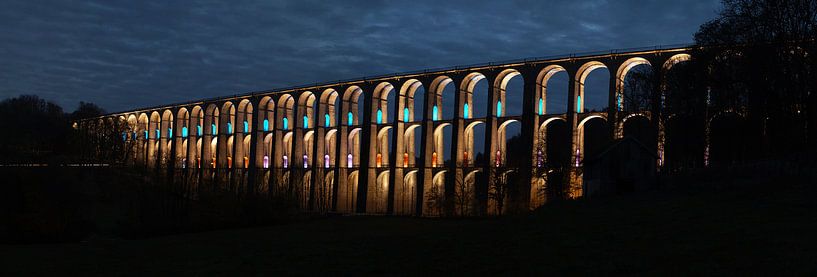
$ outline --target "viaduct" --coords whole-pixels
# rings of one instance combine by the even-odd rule
[[[304,210],[426,216],[451,215],[483,215],[532,209],[544,203],[547,197],[540,192],[546,182],[533,173],[545,163],[557,162],[573,169],[582,168],[585,122],[602,119],[609,127],[606,132],[610,139],[622,138],[625,121],[637,117],[647,118],[656,131],[658,167],[663,163],[664,130],[660,105],[643,111],[623,111],[624,79],[633,67],[644,64],[651,66],[656,91],[664,91],[663,80],[673,65],[690,60],[692,47],[672,46],[519,60],[396,74],[266,91],[155,107],[111,114],[78,122],[78,129],[112,128],[127,147],[127,164],[169,172],[181,172],[201,186],[209,185],[249,191],[257,190],[295,195]],[[606,67],[610,73],[607,111],[601,112],[585,111],[584,84],[589,72]],[[548,114],[546,102],[548,80],[557,72],[566,72],[569,78],[566,114]],[[548,126],[557,122],[567,125],[566,139],[570,155],[548,158],[548,148],[555,147],[546,139]],[[510,78],[522,77],[522,101],[521,115],[507,115],[506,88]],[[524,156],[507,157],[506,128],[511,124],[520,124]],[[510,185],[500,201],[491,196],[490,182],[516,171],[521,181]],[[568,197],[581,197],[583,189],[579,171],[571,170],[567,187]],[[487,82],[488,88],[486,106],[476,106],[474,88],[479,81]],[[443,105],[443,91],[453,93],[454,105]],[[453,118],[442,118],[443,110],[453,109]],[[483,141],[484,149],[475,149],[475,137]],[[510,159],[523,161],[524,166],[509,166]],[[474,135],[477,125],[483,125],[484,134]],[[476,152],[486,153],[477,161]],[[479,109],[486,116],[476,116]]]

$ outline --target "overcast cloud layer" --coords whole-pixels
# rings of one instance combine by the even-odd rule
[[[7,1],[0,4],[0,99],[25,94],[37,94],[73,110],[79,101],[94,102],[112,111],[318,82],[429,68],[577,52],[690,42],[699,25],[714,17],[720,5],[718,0],[652,1],[357,1],[182,1],[173,3],[138,1]]]

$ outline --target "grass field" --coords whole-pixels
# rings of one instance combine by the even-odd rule
[[[484,219],[432,219],[365,216],[344,216],[259,228],[215,231],[135,240],[110,239],[93,237],[82,243],[0,246],[1,263],[0,276],[37,275],[140,275],[313,275],[324,273],[334,275],[418,275],[423,274],[444,275],[592,275],[817,275],[817,202],[813,185],[788,185],[771,191],[764,186],[664,190],[586,202],[563,203],[549,206],[528,216]]]

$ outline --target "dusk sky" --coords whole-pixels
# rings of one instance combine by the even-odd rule
[[[61,105],[68,111],[75,109],[79,101],[93,102],[111,112],[183,101],[363,76],[511,59],[590,51],[692,42],[692,36],[701,24],[715,17],[720,5],[719,0],[653,1],[260,1],[186,1],[173,3],[140,1],[7,1],[0,4],[0,99],[25,94],[36,94]]]

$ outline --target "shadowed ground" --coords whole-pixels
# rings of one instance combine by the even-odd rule
[[[755,185],[714,189],[674,189],[588,202],[551,205],[531,216],[496,219],[428,219],[362,216],[337,217],[261,228],[215,231],[138,240],[91,238],[82,243],[8,246],[0,246],[3,276],[38,274],[45,275],[149,275],[167,272],[186,275],[255,273],[260,272],[306,275],[323,272],[352,275],[359,274],[491,274],[514,275],[530,273],[547,274],[592,274],[596,273],[666,275],[693,274],[718,275],[740,273],[754,275],[760,274],[809,275],[817,274],[817,244],[813,241],[817,230],[817,204],[814,187],[790,185],[774,190]]]

